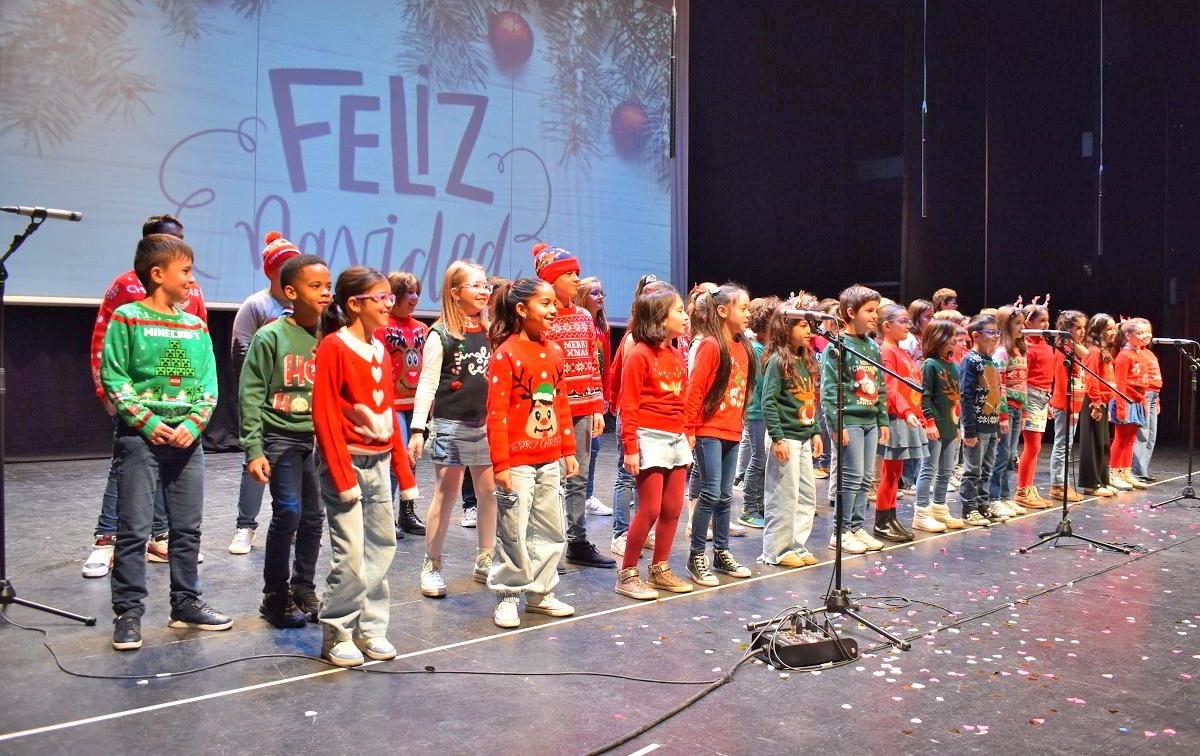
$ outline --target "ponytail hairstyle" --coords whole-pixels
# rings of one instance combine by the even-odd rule
[[[1010,359],[1015,355],[1026,355],[1027,347],[1023,334],[1012,336],[1010,326],[1014,318],[1019,317],[1024,318],[1024,311],[1012,305],[1005,305],[997,309],[996,316],[998,327],[1001,331],[1000,338],[1000,345],[1004,348]]]
[[[803,360],[810,379],[815,383],[818,375],[818,368],[814,351],[810,345],[802,346],[798,352],[792,348],[790,341],[791,331],[796,321],[784,315],[784,308],[815,310],[818,302],[814,296],[805,292],[801,292],[772,311],[767,324],[765,334],[759,334],[765,345],[763,357],[763,366],[775,354],[779,355],[785,380],[798,384],[799,378],[795,366],[798,359]],[[804,318],[809,324],[811,332],[815,335],[819,321],[812,318]]]
[[[346,269],[339,275],[336,282],[332,302],[323,310],[319,323],[319,337],[323,338],[350,324],[349,311],[346,303],[351,297],[364,294],[380,282],[388,283],[388,279],[378,270],[363,266],[354,266]]]
[[[503,285],[511,283],[510,279],[499,276],[490,276],[487,282],[493,286],[492,291],[490,295],[487,309],[489,320],[494,320],[496,305],[500,295],[499,293],[500,289]]]
[[[1115,354],[1116,340],[1111,348],[1104,344],[1103,334],[1114,321],[1107,313],[1100,312],[1093,315],[1088,323],[1084,342],[1087,347],[1095,346],[1100,351],[1103,363],[1110,363],[1114,358]]]
[[[878,311],[879,335],[882,339],[883,333],[882,324],[886,322],[891,322],[896,320],[903,316],[907,316],[907,308],[894,302],[882,306]]]
[[[576,294],[573,300],[574,304],[586,310],[586,303],[591,292],[595,289],[603,289],[602,283],[598,277],[590,276],[581,280]],[[604,309],[602,305],[596,312],[593,317],[597,329],[607,334],[610,329]]]
[[[703,402],[702,420],[707,421],[715,414],[727,390],[732,370],[732,358],[723,331],[723,320],[719,313],[719,307],[730,307],[739,296],[749,296],[743,288],[733,283],[727,283],[719,287],[714,286],[703,291],[695,299],[695,315],[692,321],[693,338],[713,337],[719,349],[719,363],[716,373]],[[733,340],[746,350],[748,367],[747,382],[747,393],[753,392],[756,378],[756,368],[753,350],[742,333],[733,333]]]
[[[1120,321],[1120,327],[1118,332],[1117,345],[1117,353],[1128,344],[1128,336],[1138,331],[1138,323],[1136,318],[1126,318]]]
[[[666,282],[660,282],[655,274],[646,274],[640,277],[635,289],[631,306],[629,322],[632,322],[634,315],[634,310],[637,300],[647,288],[656,288],[651,286],[653,284],[656,286],[666,284]]]
[[[1060,312],[1056,320],[1055,329],[1070,332],[1071,327],[1075,320],[1082,318],[1086,321],[1088,319],[1084,313],[1078,310],[1070,309]]]
[[[928,323],[922,332],[921,342],[924,358],[944,359],[943,354],[947,346],[953,346],[959,332],[959,328],[955,322],[947,318],[935,318]]]
[[[521,303],[528,303],[538,292],[542,286],[550,286],[540,278],[525,277],[513,282],[504,281],[493,291],[494,317],[489,327],[488,336],[494,350],[511,336],[520,332],[524,320],[518,312],[516,306]]]
[[[652,347],[659,347],[667,338],[664,323],[674,305],[676,299],[680,299],[679,292],[667,282],[657,281],[651,286],[643,287],[642,293],[635,298],[629,328],[629,332],[634,342],[647,344]]]
[[[460,339],[464,337],[466,318],[461,309],[453,292],[464,285],[470,273],[476,271],[486,274],[485,269],[479,264],[466,260],[456,260],[447,267],[443,278],[441,310],[441,316],[433,325],[443,324],[448,335]],[[486,328],[488,319],[486,309],[480,313],[481,320]]]

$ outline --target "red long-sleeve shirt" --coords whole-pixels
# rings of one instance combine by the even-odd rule
[[[885,374],[885,382],[889,417],[905,419],[911,414],[921,420],[924,414],[921,405],[922,393],[900,382],[890,375]],[[908,352],[885,341],[881,348],[883,365],[919,385],[922,381],[922,375]]]
[[[351,460],[353,454],[378,455],[391,451],[391,465],[400,485],[402,501],[417,498],[417,489],[402,437],[395,429],[393,405],[394,400],[391,367],[384,346],[373,338],[366,344],[342,329],[321,340],[316,353],[317,370],[313,388],[313,420],[316,439],[341,500],[349,503],[361,497],[361,491]]]
[[[1056,361],[1053,389],[1049,406],[1057,410],[1065,410],[1066,404],[1067,378],[1065,360],[1061,355],[1055,355],[1059,357]],[[1088,391],[1084,370],[1076,363],[1074,374],[1070,382],[1072,395],[1071,408],[1071,414],[1078,414],[1082,407],[1084,398]],[[1091,367],[1087,362],[1085,358],[1084,364]]]
[[[627,354],[623,361],[620,396],[621,400],[622,442],[626,450],[637,449],[637,428],[648,428],[674,433],[685,432],[685,402],[687,382],[686,364],[676,350],[637,342],[624,350]]]
[[[726,342],[731,359],[730,374],[725,393],[714,414],[707,419],[703,417],[704,400],[715,378],[720,359],[720,348],[713,337],[706,337],[697,348],[691,379],[687,384],[685,419],[685,431],[688,435],[712,437],[735,441],[740,440],[743,427],[745,406],[748,400],[748,346],[746,342]]]
[[[576,447],[564,378],[564,360],[561,348],[556,342],[532,341],[512,335],[494,351],[488,368],[487,430],[491,460],[495,472],[502,472],[516,466],[541,464],[574,455]]]
[[[1055,363],[1059,361],[1054,349],[1041,336],[1028,336],[1026,340],[1027,347],[1026,356],[1028,365],[1027,382],[1030,387],[1046,391],[1050,391],[1053,385]]]
[[[610,409],[614,415],[620,415],[624,362],[629,352],[634,345],[631,333],[627,332],[622,339],[615,351],[606,376],[606,382],[609,386],[610,402]]]
[[[389,314],[388,325],[375,331],[374,337],[384,344],[391,362],[394,381],[394,409],[401,411],[413,410],[415,403],[415,395],[421,372],[424,345],[428,337],[428,325],[411,317],[401,319]]]
[[[1115,380],[1113,361],[1104,361],[1104,355],[1099,347],[1091,346],[1084,365],[1111,385]],[[1086,394],[1090,402],[1106,405],[1115,396],[1110,388],[1102,383],[1089,373],[1085,373],[1084,378],[1086,389]]]
[[[1115,378],[1114,384],[1116,389],[1135,403],[1145,403],[1146,383],[1143,373],[1142,363],[1138,356],[1136,348],[1126,347],[1121,349],[1113,363]],[[1123,420],[1127,417],[1128,409],[1128,404],[1118,397],[1115,406],[1117,419]]]
[[[127,303],[144,300],[147,292],[134,271],[130,270],[117,277],[106,291],[96,319],[91,340],[90,361],[92,375],[97,397],[103,396],[104,392],[101,382],[100,375],[105,337],[111,317],[117,308]],[[184,308],[185,312],[195,315],[207,324],[207,313],[202,292],[199,286],[195,284],[189,291],[189,299]]]
[[[602,330],[597,325],[597,343],[602,393],[604,401],[610,411],[614,402],[612,394],[613,388],[608,378],[609,370],[613,357],[613,353],[610,330]]]
[[[1143,365],[1143,372],[1146,377],[1147,386],[1148,390],[1155,391],[1161,391],[1163,384],[1163,380],[1159,361],[1156,355],[1148,348],[1138,349],[1138,356]]]

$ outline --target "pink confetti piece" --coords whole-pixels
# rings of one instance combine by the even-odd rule
[[[1029,720],[1030,723],[1034,725],[1041,725],[1045,723],[1045,718],[1037,718]]]

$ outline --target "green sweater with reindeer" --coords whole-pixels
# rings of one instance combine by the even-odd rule
[[[149,308],[142,302],[134,302],[116,308],[105,336],[101,374],[101,381],[106,394],[116,407],[118,418],[148,439],[161,422],[173,427],[184,424],[197,439],[210,419],[217,400],[218,387],[212,343],[207,326],[199,317],[186,313],[163,314]]]

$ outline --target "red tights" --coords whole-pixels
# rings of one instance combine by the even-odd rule
[[[1133,448],[1139,426],[1132,424],[1114,424],[1115,433],[1111,448],[1111,458],[1110,467],[1117,469],[1131,468],[1132,462]]]
[[[1024,441],[1024,447],[1019,460],[1017,478],[1018,489],[1034,485],[1034,480],[1043,436],[1042,432],[1024,429],[1021,434]]]
[[[876,511],[885,511],[894,509],[896,504],[896,495],[899,483],[902,476],[905,460],[890,460],[884,459],[882,463],[882,469],[877,494]]]
[[[669,469],[659,467],[641,470],[637,479],[638,508],[628,530],[622,569],[637,567],[650,527],[655,524],[655,545],[652,559],[655,564],[668,560],[684,500],[688,468],[682,466]]]

